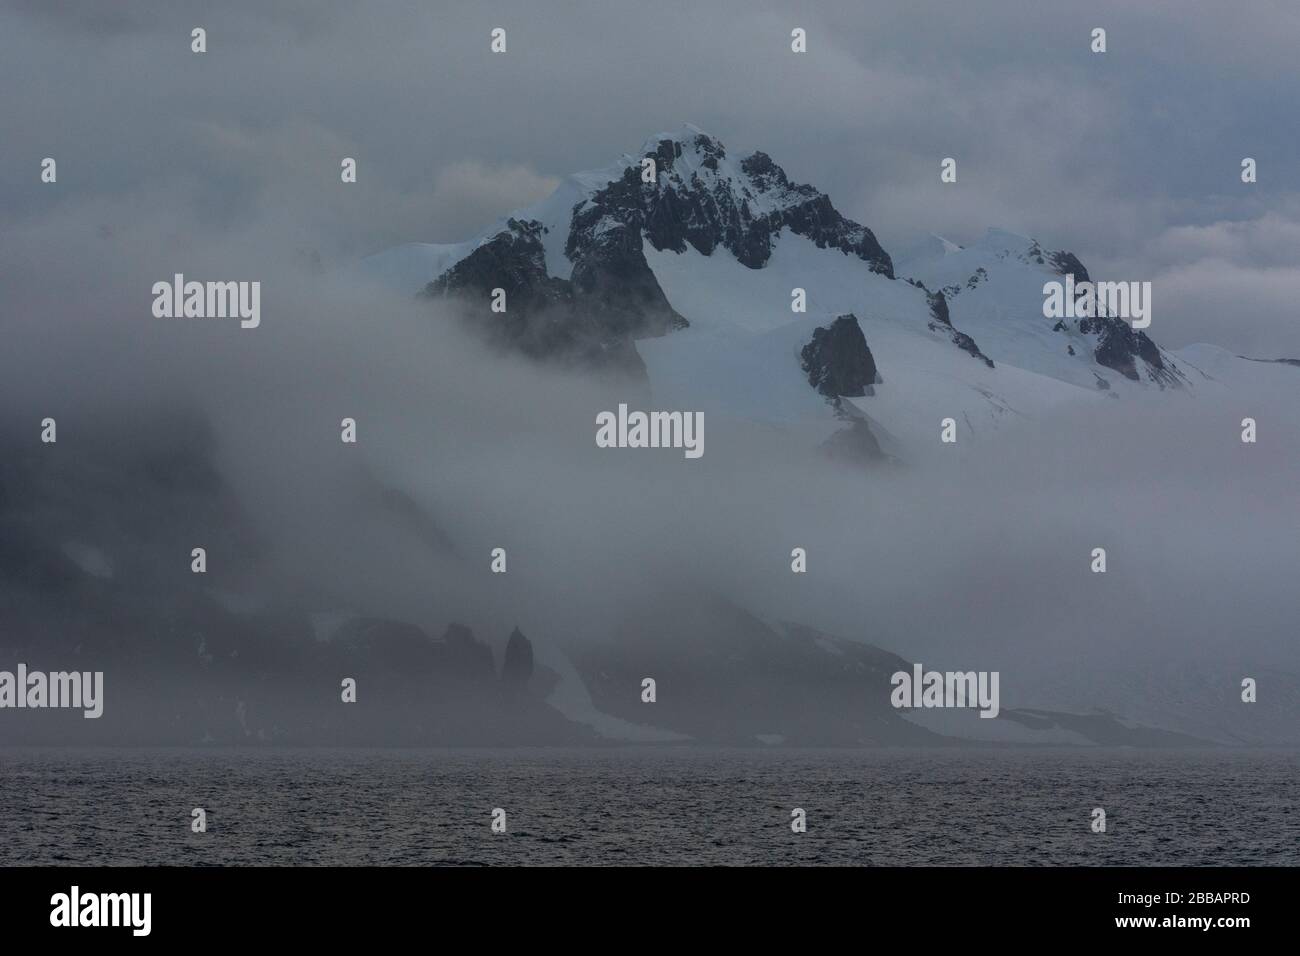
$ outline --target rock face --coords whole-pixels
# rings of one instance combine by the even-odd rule
[[[1097,344],[1094,350],[1094,359],[1101,365],[1111,369],[1134,381],[1141,381],[1136,361],[1140,360],[1146,364],[1148,372],[1154,379],[1165,384],[1178,385],[1179,379],[1165,365],[1159,349],[1143,331],[1134,329],[1123,319],[1109,316],[1078,319],[1077,326],[1080,332],[1085,335],[1093,334],[1097,335]]]
[[[760,269],[770,257],[773,239],[785,228],[812,241],[820,248],[833,248],[866,261],[874,271],[893,278],[892,262],[869,229],[840,215],[827,196],[810,186],[792,183],[767,154],[757,151],[740,160],[738,168],[728,163],[724,145],[698,130],[690,140],[662,138],[644,156],[655,163],[655,181],[644,183],[641,164],[629,166],[618,179],[576,208],[567,253],[577,264],[581,243],[616,227],[644,236],[659,251],[685,252],[689,245],[706,256],[722,245],[748,268]]]
[[[1005,347],[1011,329],[1019,328],[1026,334],[1015,347],[1039,337],[1040,322],[1048,321],[1053,332],[1061,334],[1060,354],[1077,358],[1077,365],[1045,366],[1052,375],[1074,366],[1063,378],[1078,384],[1099,374],[1099,387],[1108,387],[1106,368],[1134,381],[1154,383],[1161,388],[1182,386],[1186,380],[1171,360],[1147,335],[1116,315],[1045,319],[1040,309],[1045,278],[1073,276],[1077,297],[1084,294],[1079,284],[1094,282],[1077,255],[1063,250],[1047,250],[1036,240],[991,228],[984,238],[965,248],[934,237],[942,246],[941,254],[924,254],[903,264],[914,285],[938,291],[931,293],[932,331],[953,325],[953,317],[962,328],[971,327],[987,347],[989,335],[997,346]],[[952,335],[955,343],[993,366],[970,338]],[[945,297],[942,305],[935,297]]]
[[[814,329],[811,340],[801,350],[801,366],[807,375],[810,385],[825,397],[835,410],[837,417],[847,422],[847,426],[835,432],[822,446],[823,452],[834,461],[855,465],[874,462],[885,457],[863,414],[852,405],[841,400],[846,397],[862,397],[874,394],[873,386],[882,383],[876,365],[856,316],[850,313],[837,317],[831,325]]]
[[[1048,254],[1049,261],[1058,274],[1062,275],[1073,274],[1077,281],[1090,281],[1087,270],[1073,253],[1066,251],[1056,251]],[[1041,250],[1036,241],[1031,249],[1038,250],[1037,261],[1042,264]]]
[[[1144,363],[1148,378],[1162,386],[1178,386],[1183,380],[1177,370],[1167,366],[1158,347],[1143,331],[1134,329],[1123,319],[1112,315],[1058,320],[1055,331],[1066,331],[1070,322],[1080,334],[1094,338],[1093,358],[1101,366],[1109,368],[1134,381],[1141,381],[1139,362]],[[1073,276],[1074,284],[1093,282],[1087,270],[1074,253],[1066,251],[1044,251],[1035,240],[1025,254],[1039,264],[1048,264],[1060,276]]]
[[[470,325],[493,345],[535,358],[604,371],[618,371],[644,378],[645,369],[632,341],[638,335],[661,334],[666,328],[684,326],[686,321],[672,311],[638,249],[641,270],[632,262],[608,251],[601,265],[590,263],[571,281],[548,275],[542,237],[546,228],[539,222],[510,219],[506,228],[425,287],[426,297],[453,297],[464,310]],[[494,289],[504,290],[505,311],[492,310]]]
[[[505,652],[501,676],[502,682],[508,685],[523,686],[527,684],[534,671],[534,659],[532,645],[516,626],[509,637]]]
[[[932,317],[935,322],[948,328],[953,328],[946,298],[942,291],[931,292],[927,289],[927,295]],[[919,287],[925,289],[924,284],[913,280],[908,280]]]
[[[496,346],[544,361],[618,375],[621,389],[631,375],[649,396],[651,373],[659,390],[691,394],[707,368],[728,369],[768,347],[748,337],[778,320],[768,288],[804,289],[823,327],[811,342],[790,321],[778,360],[784,362],[793,342],[808,380],[842,420],[870,409],[847,401],[873,394],[877,358],[888,364],[900,330],[934,344],[936,370],[963,383],[976,382],[970,411],[999,415],[1016,404],[993,397],[1031,387],[1011,374],[985,375],[997,362],[1086,389],[1115,387],[1111,394],[1125,394],[1126,379],[1165,388],[1185,381],[1169,355],[1116,316],[1056,320],[1043,314],[1043,284],[1071,274],[1081,283],[1092,279],[1074,253],[1046,249],[1036,240],[995,229],[967,247],[934,237],[915,252],[891,259],[868,228],[841,215],[824,192],[793,181],[765,152],[733,155],[717,139],[690,125],[655,136],[608,167],[567,177],[552,195],[499,224],[478,241],[395,257],[387,267],[406,276],[407,261],[428,263],[409,288],[435,273],[424,294],[455,300],[469,323]],[[862,310],[882,325],[871,352],[855,320],[845,323],[842,316]],[[878,436],[895,435],[894,412],[880,404],[868,423]],[[745,387],[728,386],[700,399],[725,406],[744,404]],[[836,439],[874,454],[857,436],[868,433],[866,422]],[[504,292],[505,311],[492,311],[494,289]],[[897,289],[895,275],[905,275],[913,289]],[[665,335],[671,340],[650,346],[637,343]],[[689,336],[673,335],[688,326],[687,315],[696,327]]]
[[[757,151],[733,164],[721,143],[691,127],[682,136],[649,141],[638,159],[618,168],[602,186],[589,186],[555,229],[564,232],[563,255],[571,267],[565,276],[548,271],[547,247],[557,256],[558,237],[537,219],[511,218],[502,229],[425,286],[425,296],[454,298],[463,308],[472,327],[497,346],[540,359],[593,369],[626,372],[644,380],[646,372],[634,344],[637,339],[659,336],[688,327],[688,321],[673,309],[645,258],[644,245],[680,253],[693,249],[707,256],[724,247],[748,268],[759,269],[768,262],[777,238],[785,229],[823,247],[863,260],[871,271],[893,278],[893,263],[869,229],[839,214],[827,196],[810,186],[793,183],[768,155]],[[493,289],[505,290],[506,311],[491,311]],[[550,268],[562,272],[562,264],[553,259]],[[646,161],[653,162],[653,178],[647,173]]]
[[[941,327],[950,337],[953,344],[973,357],[980,359],[990,368],[995,368],[993,361],[983,354],[971,336],[954,328],[950,318],[946,297],[942,291],[930,292],[926,290],[933,321],[929,327],[934,331],[939,331]],[[924,285],[920,283],[913,283],[924,289]]]
[[[1182,378],[1173,370],[1167,368],[1158,347],[1143,331],[1134,329],[1123,319],[1113,316],[1097,316],[1070,320],[1060,320],[1057,324],[1058,330],[1063,330],[1067,321],[1072,321],[1081,335],[1095,336],[1094,359],[1098,364],[1111,369],[1134,381],[1140,381],[1138,361],[1145,363],[1148,375],[1159,384],[1177,386]],[[1075,284],[1092,281],[1087,270],[1074,254],[1066,251],[1046,252],[1047,260],[1059,275],[1073,275]],[[1037,261],[1041,263],[1043,253],[1035,240],[1029,253],[1038,253]]]
[[[842,397],[861,397],[872,393],[872,386],[880,382],[876,364],[857,319],[852,313],[837,317],[829,327],[814,329],[811,340],[801,351],[802,368],[807,374],[811,385],[821,394],[832,400]]]
[[[1238,356],[1249,361],[1268,363],[1283,364],[1296,367],[1300,367],[1300,359],[1288,358],[1265,359],[1259,358],[1253,358],[1245,356]]]

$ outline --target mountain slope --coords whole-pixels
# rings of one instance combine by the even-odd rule
[[[618,369],[647,377],[656,404],[777,427],[801,450],[847,442],[863,455],[924,456],[936,447],[942,419],[951,418],[971,437],[1021,416],[1035,416],[1063,402],[1090,401],[1117,392],[1186,386],[1186,379],[1167,352],[1117,318],[1054,321],[1043,316],[1043,282],[1070,273],[1083,282],[1088,272],[1072,253],[1044,251],[1036,241],[995,230],[966,250],[937,236],[896,263],[869,228],[842,215],[823,192],[794,182],[762,151],[734,158],[719,140],[690,125],[649,138],[640,150],[603,169],[569,176],[552,195],[497,222],[475,241],[455,245],[399,247],[365,261],[366,273],[412,293],[455,298],[474,324],[497,343],[539,359]],[[819,329],[831,329],[842,316],[852,316],[863,334],[836,337],[846,355],[819,350],[820,361],[837,366],[874,364],[879,382],[866,394],[827,394],[826,377],[805,368],[804,354]],[[490,314],[488,300],[496,288],[507,290],[509,320]]]
[[[924,243],[899,265],[899,273],[944,295],[952,322],[976,338],[985,352],[998,361],[1032,369],[1073,384],[1107,389],[1126,380],[1161,387],[1180,387],[1186,382],[1176,364],[1144,334],[1115,317],[1048,319],[1043,314],[1044,284],[1073,274],[1076,283],[1093,281],[1087,270],[1071,252],[1046,250],[1036,241],[998,229],[989,229],[978,242],[963,248],[937,236]]]

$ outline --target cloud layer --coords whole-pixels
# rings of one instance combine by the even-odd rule
[[[1082,13],[1010,0],[967,8],[931,1],[878,8],[838,1],[795,12],[778,3],[544,4],[436,5],[400,0],[371,3],[169,3],[11,0],[2,10],[0,124],[6,131],[0,210],[4,228],[21,230],[62,202],[152,196],[187,203],[210,229],[246,224],[274,204],[327,259],[353,257],[401,242],[462,240],[572,171],[602,165],[656,131],[695,121],[737,150],[764,148],[798,180],[815,183],[895,250],[932,231],[966,242],[991,224],[1031,234],[1125,278],[1152,278],[1156,263],[1168,311],[1153,335],[1176,346],[1199,338],[1271,354],[1296,353],[1295,322],[1278,312],[1295,288],[1295,275],[1277,272],[1297,259],[1300,199],[1293,173],[1300,144],[1293,122],[1300,15],[1284,1],[1256,6],[1249,17],[1223,5],[1101,3]],[[1199,230],[1271,236],[1262,249],[1247,242],[1222,264],[1191,237]],[[344,154],[359,160],[359,183],[341,190],[337,165]],[[38,164],[47,155],[61,163],[57,188],[38,183]],[[1243,155],[1259,160],[1259,183],[1247,187],[1238,178]],[[508,30],[508,54],[488,52],[488,32],[498,25]],[[788,34],[797,25],[808,31],[809,53],[791,54]],[[192,55],[188,35],[196,25],[208,30],[208,53]],[[958,184],[939,183],[939,160],[958,158]],[[1090,30],[1108,29],[1108,53],[1089,52]]]

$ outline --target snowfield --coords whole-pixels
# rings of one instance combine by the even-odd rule
[[[643,234],[640,252],[672,309],[689,322],[688,327],[634,343],[646,369],[654,407],[705,412],[712,435],[731,425],[772,428],[781,455],[809,455],[860,415],[887,456],[915,467],[967,453],[988,435],[1041,420],[1071,407],[1109,408],[1107,403],[1186,402],[1214,411],[1228,398],[1294,417],[1300,396],[1300,367],[1286,361],[1252,361],[1207,344],[1167,351],[1153,344],[1178,317],[1161,311],[1160,290],[1155,289],[1150,343],[1131,350],[1131,374],[1099,360],[1108,330],[1074,320],[1059,322],[1043,315],[1044,286],[1083,266],[1072,254],[1049,250],[1033,239],[993,228],[967,248],[935,235],[893,261],[894,279],[848,248],[862,248],[869,230],[845,220],[805,227],[797,217],[765,237],[771,251],[758,269],[741,262],[723,231],[707,254],[692,243],[675,250]],[[1037,695],[1005,701],[1006,709],[1022,708],[1021,720],[972,720],[966,713],[914,712],[905,719],[946,735],[990,741],[1065,744],[1097,743],[1079,728],[1171,732],[1202,743],[1294,745],[1300,738],[1297,698],[1297,674],[1271,671],[1263,722],[1245,719],[1232,691],[1196,669],[1149,681],[1118,666],[1092,673],[1069,668],[1039,684]],[[647,155],[665,155],[665,142],[680,153],[647,190],[673,191],[673,213],[698,228],[701,211],[741,210],[740,219],[781,216],[820,195],[757,166],[727,154],[706,134],[691,126],[650,138],[641,151],[600,170],[569,176],[550,197],[499,220],[480,236],[459,244],[401,246],[363,261],[363,275],[413,296],[514,221],[539,222],[547,275],[570,280],[575,265],[566,252],[578,212],[600,212],[616,184]],[[867,394],[833,401],[813,387],[800,355],[814,333],[847,313],[856,317],[880,378]],[[563,676],[551,703],[573,718],[620,739],[669,740],[678,736],[601,714],[558,647],[544,650],[552,669]],[[596,244],[626,226],[626,211],[611,207],[582,238]],[[958,448],[939,442],[945,419],[957,423]],[[937,317],[933,294],[942,292],[950,326]],[[791,310],[796,288],[806,295],[806,312]],[[955,332],[971,337],[978,354],[958,342]],[[1278,394],[1291,396],[1286,408],[1276,408]]]

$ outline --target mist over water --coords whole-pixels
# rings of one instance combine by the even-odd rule
[[[561,174],[602,162],[658,129],[698,120],[743,147],[767,149],[796,179],[821,184],[893,254],[934,228],[962,238],[993,224],[1025,229],[1127,278],[1159,277],[1153,339],[1174,346],[1202,337],[1270,357],[1289,355],[1295,199],[1269,172],[1251,195],[1223,194],[1221,161],[1135,164],[1079,147],[1108,138],[1148,144],[1191,130],[1238,134],[1245,95],[1187,96],[1198,121],[1148,129],[1151,79],[1141,63],[1111,57],[1115,86],[1099,99],[1085,45],[1066,63],[1057,15],[996,5],[953,32],[950,4],[884,14],[833,4],[806,25],[829,55],[803,74],[788,61],[784,12],[767,7],[746,18],[699,11],[688,39],[669,20],[560,58],[581,35],[538,9],[513,8],[515,52],[490,63],[455,37],[483,32],[470,15],[395,1],[377,15],[337,3],[290,10],[250,3],[208,12],[214,52],[196,59],[182,42],[200,8],[12,3],[5,11],[4,67],[15,94],[0,109],[22,147],[0,193],[0,666],[106,669],[106,722],[133,706],[108,739],[130,744],[165,717],[186,742],[177,708],[211,666],[264,690],[334,704],[341,670],[380,655],[362,640],[355,661],[328,657],[338,620],[384,620],[416,645],[463,623],[500,658],[517,625],[555,678],[568,658],[589,685],[593,659],[618,668],[612,686],[589,693],[631,720],[643,674],[675,666],[704,725],[711,697],[746,682],[727,669],[751,629],[793,622],[938,669],[1000,670],[1003,705],[1128,716],[1172,707],[1211,730],[1241,711],[1240,679],[1260,676],[1260,701],[1232,740],[1297,743],[1297,498],[1300,446],[1293,391],[1262,371],[1258,388],[1012,409],[998,431],[970,435],[890,464],[863,469],[827,462],[800,430],[709,413],[703,454],[596,448],[596,415],[619,406],[680,408],[672,392],[532,364],[487,350],[439,303],[396,293],[361,276],[358,259],[404,240],[460,241],[555,188]],[[1291,49],[1287,31],[1224,15],[1178,32],[1196,69],[1183,88],[1238,82],[1273,90]],[[260,281],[262,322],[151,317],[152,285],[180,273],[190,280]],[[827,712],[828,672],[777,658],[748,663],[764,677],[756,703]],[[933,201],[934,129],[983,184],[944,206]],[[653,89],[624,69],[629,47],[685,44]],[[1167,38],[1164,16],[1113,8],[1111,29],[1133,39]],[[220,687],[214,706],[240,735],[275,729],[240,710],[242,687]],[[1255,117],[1252,133],[1285,155],[1290,127]],[[59,184],[40,184],[34,164],[48,152],[60,158]],[[888,685],[857,689],[864,713],[884,702]],[[358,183],[339,185],[339,157],[359,157]],[[801,125],[773,122],[774,101],[804,111]],[[58,725],[67,743],[84,742],[90,721]],[[40,67],[53,50],[72,51],[57,78]],[[1259,419],[1260,442],[1237,441],[1244,417]],[[209,549],[206,576],[188,572],[195,546]],[[58,444],[39,443],[43,418],[58,420]],[[489,573],[490,552],[506,548],[509,573]],[[808,551],[808,574],[789,572],[793,547]],[[343,418],[357,420],[357,445],[338,441]],[[1108,573],[1088,572],[1095,547],[1107,548]],[[563,137],[537,118],[566,114]],[[909,387],[879,355],[891,388]]]
[[[609,643],[635,609],[723,599],[766,620],[799,622],[942,668],[1003,670],[1004,706],[1052,706],[1036,683],[1068,669],[1159,669],[1173,660],[1223,668],[1227,694],[1251,668],[1294,668],[1295,474],[1300,473],[1300,426],[1269,394],[1233,393],[1209,402],[1178,392],[1018,413],[1016,422],[953,447],[947,463],[928,456],[865,469],[831,463],[792,433],[737,419],[708,417],[703,458],[685,461],[678,450],[602,450],[595,446],[596,415],[625,401],[645,408],[644,382],[592,379],[486,350],[440,303],[392,293],[345,267],[322,273],[310,255],[285,252],[290,227],[273,219],[213,238],[170,209],[106,234],[85,229],[83,209],[0,240],[6,270],[4,375],[0,377],[0,425],[11,468],[50,468],[37,496],[12,471],[7,507],[26,532],[53,546],[80,541],[105,551],[118,582],[158,587],[165,569],[187,572],[189,544],[167,553],[136,550],[150,503],[101,502],[96,525],[78,528],[63,505],[85,498],[95,470],[175,448],[174,468],[211,465],[213,489],[175,516],[197,545],[236,512],[246,533],[238,553],[212,553],[208,585],[254,608],[274,604],[408,622],[435,636],[457,621],[499,646],[512,627],[566,650]],[[193,279],[262,281],[262,325],[243,330],[236,319],[154,319],[149,289],[176,272]],[[1269,439],[1251,447],[1237,443],[1237,421],[1260,416]],[[29,639],[58,634],[61,609],[51,601],[47,623],[23,622]],[[489,554],[497,546],[509,552],[509,573],[488,574]],[[790,548],[808,550],[810,574],[789,574]],[[57,418],[60,443],[40,446],[39,421]],[[1089,553],[1107,547],[1110,573],[1089,574]],[[110,646],[130,646],[138,636],[109,622]],[[344,417],[357,421],[357,444],[338,441]],[[672,635],[707,653],[709,633]],[[653,407],[676,408],[672,395],[651,392]],[[214,495],[226,504],[204,515]]]

